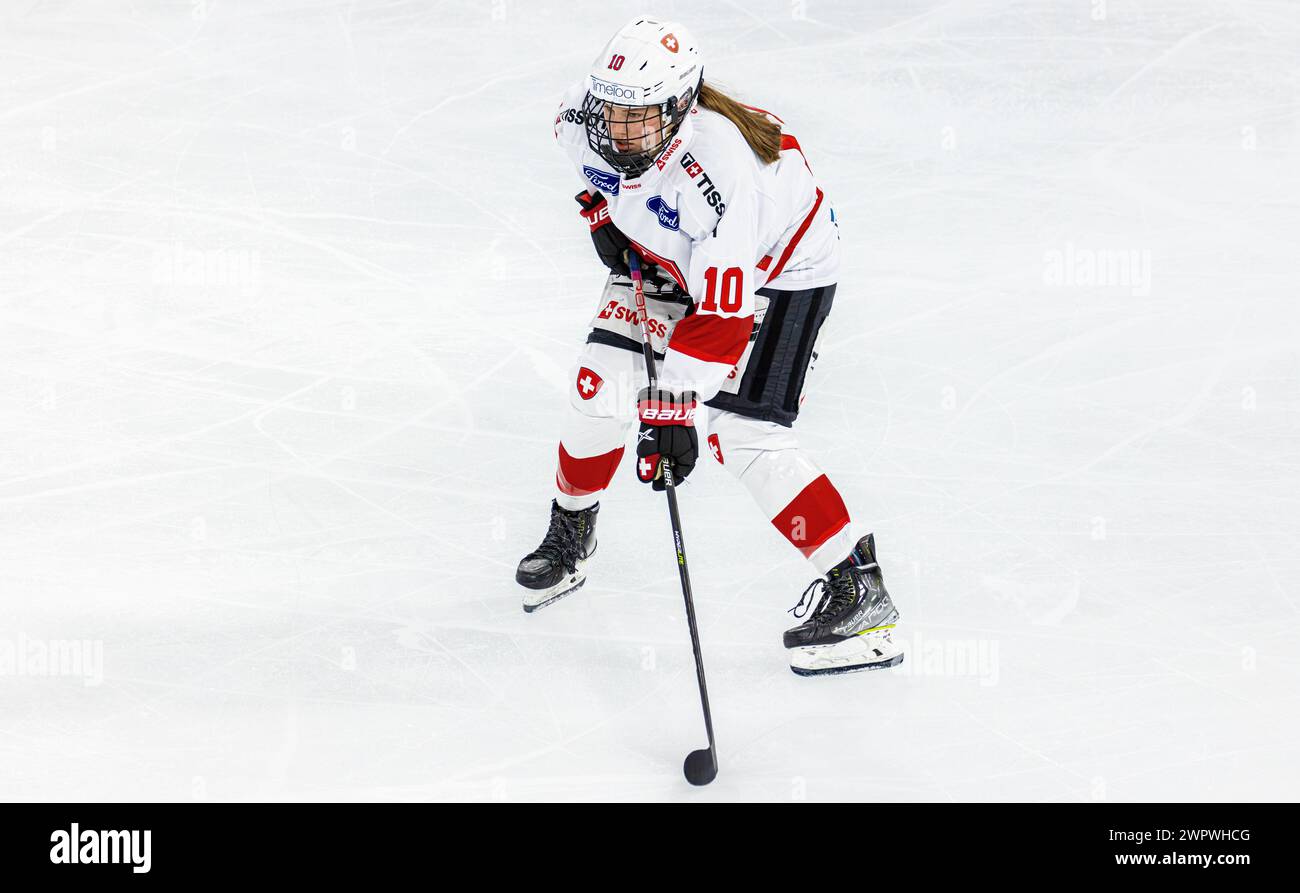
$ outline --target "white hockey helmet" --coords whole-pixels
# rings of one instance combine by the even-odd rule
[[[636,177],[646,170],[675,135],[697,98],[703,75],[703,57],[691,34],[679,23],[636,18],[617,32],[594,62],[588,78],[588,91],[583,110],[589,145],[608,163],[625,176]]]

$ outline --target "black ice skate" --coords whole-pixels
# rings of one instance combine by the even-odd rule
[[[521,560],[516,573],[516,581],[528,590],[523,597],[524,612],[532,612],[551,603],[581,587],[585,581],[585,564],[595,550],[596,542],[594,533],[598,504],[581,511],[569,511],[562,508],[553,499],[549,529],[539,547]]]
[[[869,534],[858,542],[850,558],[810,585],[792,611],[798,619],[807,613],[814,590],[820,585],[822,595],[810,618],[802,624],[784,632],[784,646],[791,650],[791,669],[798,675],[822,675],[892,667],[903,662],[903,652],[889,637],[900,616],[884,586],[882,573],[876,561],[873,535]]]

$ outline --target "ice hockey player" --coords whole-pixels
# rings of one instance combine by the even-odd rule
[[[707,406],[707,444],[713,458],[742,482],[766,517],[819,574],[792,610],[804,622],[783,634],[794,673],[812,675],[895,666],[904,656],[890,636],[899,616],[884,586],[872,535],[852,540],[849,512],[839,492],[792,433],[824,321],[831,310],[838,274],[839,235],[833,212],[793,135],[783,132],[781,119],[732,99],[705,81],[702,51],[682,24],[637,18],[618,31],[582,80],[567,92],[554,121],[555,137],[574,165],[582,190],[576,197],[600,260],[611,270],[571,377],[570,406],[562,420],[549,528],[541,544],[521,561],[515,578],[524,588],[525,612],[547,605],[581,587],[596,549],[597,500],[615,475],[632,425],[639,421],[636,469],[639,479],[662,490],[660,457],[671,457],[680,481],[692,472],[698,455],[697,414]],[[660,370],[656,389],[646,387],[641,335],[624,251],[636,251],[643,267],[652,344]]]

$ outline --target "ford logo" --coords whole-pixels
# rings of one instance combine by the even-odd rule
[[[656,214],[659,224],[664,228],[674,231],[679,231],[679,211],[669,206],[662,196],[656,195],[647,200],[646,205],[649,210]]]
[[[597,189],[608,195],[617,195],[620,187],[620,177],[614,174],[584,165],[583,170],[585,175]]]

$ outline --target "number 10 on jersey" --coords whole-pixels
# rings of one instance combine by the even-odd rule
[[[742,307],[743,285],[743,271],[737,267],[728,268],[722,272],[719,295],[719,271],[717,267],[708,267],[705,272],[706,295],[700,306],[701,311],[730,313],[738,310]]]

